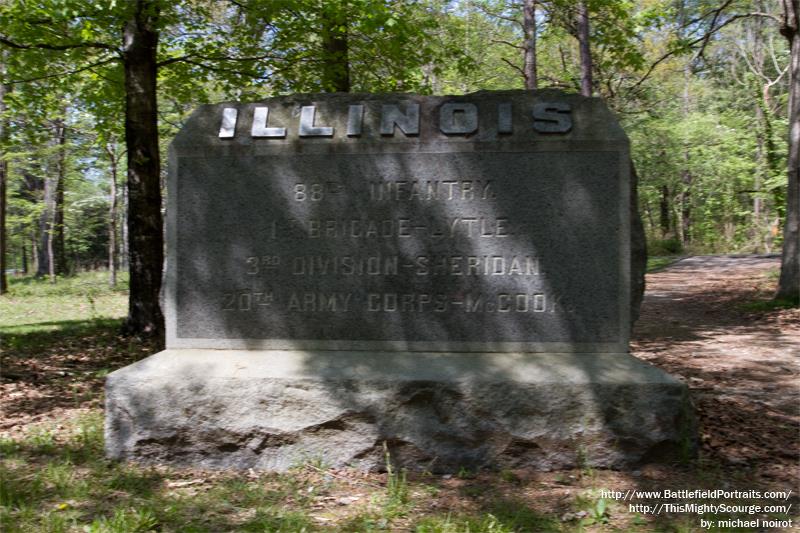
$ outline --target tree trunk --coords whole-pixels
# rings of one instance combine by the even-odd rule
[[[47,232],[48,237],[46,241],[46,248],[48,272],[47,273],[50,283],[56,283],[56,275],[55,258],[53,241],[54,243],[54,223],[51,222],[48,227]]]
[[[761,195],[761,189],[763,185],[769,178],[769,172],[766,162],[766,134],[768,130],[766,124],[768,111],[764,106],[764,100],[768,93],[768,83],[761,88],[760,94],[756,94],[754,109],[756,124],[755,132],[756,142],[756,161],[757,167],[754,175],[752,208],[751,237],[755,253],[761,253],[764,248],[764,232],[763,228],[764,212],[763,199]],[[754,17],[747,29],[748,38],[752,40],[753,46],[753,69],[757,72],[763,72],[764,68],[763,29],[763,19],[759,17]],[[766,10],[760,1],[756,7],[761,11]]]
[[[590,49],[590,41],[589,18],[588,8],[585,1],[581,1],[578,5],[578,13],[577,30],[580,53],[581,81],[581,95],[586,96],[592,96],[593,89],[592,68],[592,59]]]
[[[346,14],[338,2],[325,2],[322,15],[322,24],[321,35],[323,51],[322,72],[322,89],[326,92],[350,92],[350,76],[349,51]]]
[[[39,267],[38,266],[39,258],[37,242],[37,233],[34,227],[34,229],[30,236],[31,240],[31,252],[32,270],[38,272]]]
[[[129,203],[128,208],[130,267],[130,284],[129,307],[126,329],[130,333],[164,338],[164,320],[159,303],[163,260],[163,237],[160,182],[160,161],[157,122],[157,98],[156,94],[157,72],[156,56],[158,43],[157,21],[159,13],[158,2],[154,0],[138,0],[128,3],[132,13],[123,30],[123,54],[126,107],[125,116],[125,130],[128,159],[127,183]]]
[[[117,217],[117,169],[118,165],[116,149],[116,142],[108,142],[105,147],[110,161],[111,168],[110,185],[110,196],[109,219],[108,230],[109,234],[108,249],[108,254],[109,282],[111,287],[115,287],[117,280],[117,258],[116,249]]]
[[[659,222],[662,238],[666,239],[670,232],[670,219],[669,190],[668,186],[664,184],[660,189],[659,214]]]
[[[691,242],[692,213],[691,206],[691,190],[693,178],[690,168],[691,157],[689,151],[688,141],[686,141],[684,151],[684,168],[681,173],[681,178],[683,185],[682,191],[680,196],[681,218],[681,244],[686,245]],[[684,70],[683,111],[684,118],[688,117],[690,113],[690,97],[689,84],[691,77],[690,67],[687,65]]]
[[[39,243],[37,251],[37,266],[36,277],[50,277],[53,282],[54,271],[52,257],[53,248],[49,242],[52,240],[54,227],[53,216],[55,209],[55,179],[51,177],[46,177],[43,181],[43,191],[42,200],[44,205],[38,220],[38,227]]]
[[[630,227],[630,323],[631,329],[639,317],[641,304],[643,300],[645,288],[645,275],[647,267],[647,243],[644,229],[638,207],[638,184],[639,178],[632,160],[630,160],[630,194],[629,205]]]
[[[536,0],[524,0],[523,8],[524,50],[524,61],[523,72],[525,80],[525,88],[529,90],[534,90],[538,88],[537,69],[536,42],[536,22],[535,18],[536,12]]]
[[[21,264],[22,274],[27,275],[29,270],[28,265],[27,247],[24,240],[23,240],[21,248]]]
[[[59,118],[54,122],[56,137],[56,141],[58,146],[57,159],[57,179],[55,185],[55,196],[53,218],[53,237],[52,235],[53,258],[52,269],[55,274],[65,274],[67,271],[67,266],[65,249],[64,206],[64,194],[66,174],[66,128],[63,118]]]
[[[681,202],[681,238],[683,246],[692,242],[692,221],[691,190],[693,179],[691,172],[686,168],[682,173],[683,189],[680,196]],[[689,154],[685,151],[685,159],[688,166]]]
[[[121,241],[119,246],[120,250],[119,256],[120,268],[123,271],[129,271],[128,220],[128,208],[129,204],[128,199],[128,193],[127,182],[122,184],[121,196],[122,196],[120,233]]]
[[[6,116],[5,95],[7,91],[7,85],[0,82],[0,294],[6,293],[8,289],[6,273],[7,267],[6,261],[7,255],[7,232],[6,228],[7,208],[6,203],[8,171],[8,164],[5,158],[7,148],[8,136],[8,129],[6,125]],[[0,71],[5,76],[5,60],[7,52],[5,49],[0,57]]]
[[[788,169],[788,185],[786,203],[786,214],[781,262],[781,271],[776,298],[796,301],[800,301],[800,132],[800,0],[783,0],[783,23],[780,32],[788,39],[790,48],[789,115],[789,146]]]

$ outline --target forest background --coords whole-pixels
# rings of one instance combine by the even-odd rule
[[[117,271],[130,271],[130,300],[127,325],[129,332],[161,335],[164,322],[158,304],[163,258],[163,218],[166,148],[192,110],[202,103],[230,100],[249,101],[296,92],[412,92],[426,94],[462,94],[480,90],[553,88],[603,97],[619,116],[632,142],[632,151],[639,178],[639,205],[651,255],[709,253],[784,253],[778,297],[797,298],[798,162],[800,154],[800,41],[797,0],[582,0],[80,0],[0,0],[0,216],[2,227],[0,292],[6,290],[6,276],[33,273],[57,283],[64,276],[86,269],[109,269],[109,284],[117,284]]]

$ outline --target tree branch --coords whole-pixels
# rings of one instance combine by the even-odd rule
[[[512,47],[516,49],[522,50],[526,49],[524,47],[504,40],[492,39],[489,41],[496,44],[503,44]]]
[[[72,75],[115,61],[119,61],[121,58],[112,56],[96,62],[74,70],[68,71],[32,78],[8,81],[9,84],[14,84],[27,83],[47,79]]]
[[[217,61],[231,61],[235,62],[256,61],[267,59],[282,59],[281,57],[268,54],[264,54],[259,56],[245,57],[223,56],[224,55],[212,56],[205,56],[197,54],[187,54],[187,55],[166,59],[157,63],[157,67],[161,67],[180,62],[185,62],[192,63],[192,60]]]
[[[513,63],[507,59],[501,56],[501,60],[517,71],[524,77],[525,75],[523,69]]]
[[[753,12],[738,15],[734,15],[717,26],[712,28],[705,34],[691,41],[682,47],[671,50],[667,52],[654,62],[650,66],[645,74],[632,86],[627,90],[627,94],[633,91],[648,79],[658,65],[675,54],[690,49],[695,45],[702,41],[706,42],[700,52],[695,57],[700,57],[705,46],[712,35],[729,24],[739,19],[758,16],[780,21],[775,17],[766,13]],[[732,0],[728,0],[720,9],[714,11],[721,11],[725,7],[730,4]],[[707,14],[699,20],[708,16]]]
[[[120,52],[117,48],[106,43],[98,42],[85,42],[61,44],[42,43],[26,44],[21,44],[13,41],[0,34],[0,43],[11,48],[20,49],[42,49],[47,50],[60,51],[81,48],[91,48],[115,51]]]

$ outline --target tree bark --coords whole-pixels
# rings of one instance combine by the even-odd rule
[[[578,6],[577,34],[579,43],[580,55],[581,81],[581,95],[586,96],[592,96],[593,86],[592,68],[593,68],[590,46],[589,14],[587,5],[585,1],[581,1]]]
[[[128,208],[129,204],[128,199],[128,192],[127,183],[123,183],[122,186],[121,196],[122,196],[120,233],[121,241],[119,244],[119,254],[118,258],[120,263],[120,269],[127,272],[129,268],[128,224]]]
[[[350,80],[349,47],[347,31],[347,22],[346,15],[338,2],[325,2],[323,11],[321,35],[323,51],[322,74],[322,89],[326,92],[350,92],[351,86]]]
[[[109,285],[115,288],[117,280],[117,252],[116,254],[117,241],[116,237],[117,231],[117,181],[118,163],[116,149],[116,141],[105,144],[105,148],[109,158],[111,167],[110,186],[110,195],[109,218],[108,230],[109,234],[108,250]]]
[[[53,216],[55,209],[55,179],[52,177],[45,177],[43,181],[43,191],[42,200],[44,205],[38,220],[38,229],[39,243],[37,251],[37,268],[36,277],[50,277],[52,282],[55,272],[53,261],[53,248],[50,242],[53,238],[54,228]]]
[[[7,232],[6,227],[7,209],[6,200],[7,194],[8,164],[5,158],[9,133],[6,123],[6,112],[5,97],[8,85],[0,82],[0,294],[5,294],[8,290],[6,273],[7,267]],[[5,59],[7,52],[4,50],[0,59],[0,71],[5,76]]]
[[[691,157],[689,151],[688,141],[684,149],[684,160],[685,166],[681,173],[681,178],[683,185],[682,191],[680,197],[681,219],[681,243],[685,245],[690,243],[692,239],[691,232],[692,225],[691,192],[693,177],[690,168]],[[684,119],[689,116],[691,109],[689,84],[691,76],[690,67],[687,65],[684,70],[683,111]]]
[[[158,32],[157,25],[159,9],[157,0],[137,0],[129,3],[131,15],[123,29],[123,55],[126,108],[125,113],[125,129],[128,164],[127,176],[130,267],[130,284],[129,307],[126,327],[127,333],[164,338],[164,318],[159,304],[163,259],[163,237],[160,182],[160,160],[157,123],[157,97],[156,93]]]
[[[788,178],[786,204],[786,217],[784,225],[783,244],[781,260],[781,269],[776,298],[800,302],[800,97],[800,0],[783,0],[783,20],[780,32],[789,40],[790,53],[789,110],[789,141]]]
[[[659,222],[662,239],[666,239],[670,232],[670,215],[669,194],[670,196],[669,188],[666,184],[662,184],[660,189],[659,212]]]
[[[762,86],[761,94],[756,95],[754,110],[756,122],[756,157],[757,167],[754,177],[753,190],[752,239],[755,253],[761,253],[765,248],[764,222],[765,218],[763,199],[761,195],[761,189],[763,185],[769,178],[769,169],[767,163],[766,151],[767,133],[769,129],[767,125],[768,118],[764,100],[768,95],[768,83]],[[764,68],[763,29],[763,19],[755,16],[748,28],[748,35],[753,43],[753,68],[758,72],[763,72]],[[760,1],[757,6],[760,11],[766,11]]]
[[[65,274],[67,270],[65,247],[64,204],[64,196],[66,173],[66,127],[63,118],[58,118],[54,123],[56,137],[56,141],[58,146],[57,159],[57,179],[55,185],[55,196],[53,218],[53,235],[51,244],[53,248],[53,258],[52,269],[55,274]]]
[[[639,179],[632,159],[630,165],[630,194],[629,205],[630,227],[630,320],[631,329],[639,317],[641,304],[643,300],[645,288],[645,277],[647,266],[647,243],[644,228],[638,208],[638,183]]]
[[[523,72],[525,80],[525,88],[529,90],[535,90],[538,86],[537,66],[536,43],[536,22],[535,18],[536,12],[536,0],[524,0],[523,9],[523,19],[524,41],[523,45],[524,51],[524,61]]]

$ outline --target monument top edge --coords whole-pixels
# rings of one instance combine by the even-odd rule
[[[409,93],[301,93],[240,102],[230,101],[199,106],[191,115],[173,142],[176,147],[195,148],[202,146],[263,145],[279,146],[287,142],[338,144],[342,142],[353,144],[368,142],[421,144],[427,141],[452,140],[467,142],[498,141],[620,141],[627,144],[628,140],[616,117],[600,97],[588,97],[553,89],[482,91],[461,95],[424,95]]]

